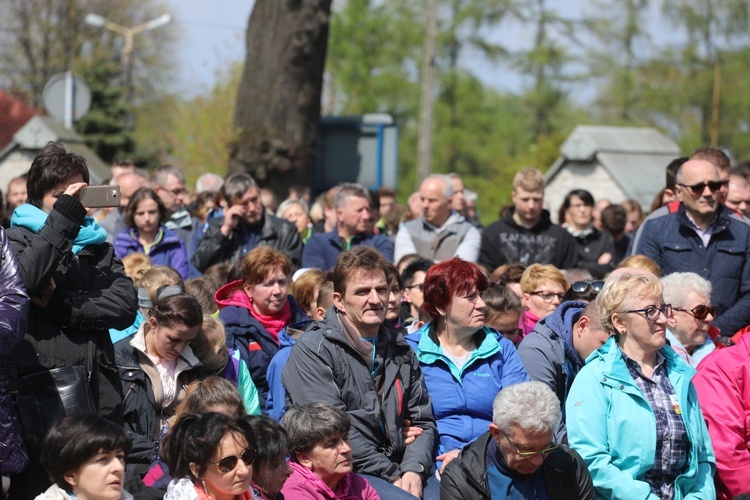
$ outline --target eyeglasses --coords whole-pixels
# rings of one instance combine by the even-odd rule
[[[209,463],[217,465],[220,471],[225,474],[233,471],[236,467],[240,459],[241,459],[246,466],[250,466],[253,462],[255,458],[255,452],[250,448],[246,448],[240,456],[229,456],[221,458],[218,462],[211,462]]]
[[[660,313],[664,315],[666,318],[670,318],[672,315],[672,308],[671,304],[664,304],[660,307],[654,306],[649,306],[643,309],[635,310],[623,311],[623,313],[643,313],[645,317],[648,321],[656,321],[658,318]]]
[[[595,292],[599,292],[603,289],[605,282],[600,280],[595,281],[580,281],[574,282],[571,286],[572,290],[577,293],[584,293],[590,288]]]
[[[513,449],[517,456],[521,459],[529,459],[538,456],[546,457],[546,456],[554,451],[559,448],[559,444],[553,442],[545,448],[539,451],[533,451],[523,452],[519,450],[515,444],[511,441],[509,437],[505,431],[501,431]]]
[[[406,286],[403,288],[408,289],[412,289],[416,287],[421,293],[423,290],[423,283],[419,283],[421,284],[415,284],[410,286]]]
[[[706,319],[709,313],[715,318],[718,312],[718,306],[708,306],[700,304],[692,309],[686,309],[674,307],[673,310],[680,311],[692,314],[697,320],[701,321]]]
[[[704,182],[692,185],[688,185],[680,183],[677,184],[682,187],[690,190],[694,195],[698,195],[704,192],[707,185],[711,192],[717,192],[723,187],[728,185],[729,181],[726,181],[714,181]]]
[[[558,293],[538,291],[534,291],[529,293],[529,295],[535,295],[541,298],[545,302],[551,302],[556,296],[561,302],[564,296],[564,293]]]

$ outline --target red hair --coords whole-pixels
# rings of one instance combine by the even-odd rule
[[[423,285],[424,302],[423,306],[432,319],[438,318],[439,314],[438,310],[446,310],[451,303],[454,296],[464,296],[476,291],[481,294],[486,291],[489,285],[488,279],[482,271],[472,263],[456,257],[450,260],[442,262],[431,267],[427,272]]]

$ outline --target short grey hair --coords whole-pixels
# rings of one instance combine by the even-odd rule
[[[493,405],[493,422],[502,432],[511,433],[514,425],[518,427],[523,431],[537,434],[552,433],[557,425],[560,417],[561,409],[559,400],[553,391],[544,383],[537,381],[529,381],[516,384],[503,388],[495,398]]]
[[[196,186],[195,193],[198,194],[208,191],[212,192],[216,192],[220,190],[224,183],[224,179],[219,175],[211,172],[200,175],[196,182]]]
[[[317,444],[321,444],[330,438],[344,435],[348,436],[351,425],[348,415],[342,410],[332,406],[316,402],[312,402],[288,409],[281,420],[281,425],[287,433],[290,459],[298,462],[297,453],[305,454],[310,452]]]
[[[684,307],[686,299],[690,292],[694,292],[702,296],[710,298],[712,290],[712,286],[710,282],[695,273],[687,272],[673,273],[661,278],[664,302],[676,307]]]
[[[368,204],[372,204],[370,193],[365,187],[357,183],[342,183],[337,189],[334,198],[334,208],[338,209],[342,208],[346,205],[348,198],[352,196],[364,198],[368,201]]]
[[[309,213],[307,205],[303,200],[297,200],[285,199],[279,206],[276,212],[276,217],[283,218],[284,213],[288,210],[295,205],[299,205],[303,209],[305,213]]]
[[[157,167],[152,174],[152,184],[155,186],[159,186],[164,187],[166,184],[170,175],[175,176],[180,183],[185,183],[185,176],[181,169],[173,165],[168,164]]]
[[[451,198],[454,194],[454,188],[452,180],[449,175],[441,174],[432,174],[425,178],[422,184],[423,184],[429,180],[436,180],[440,181],[443,187],[442,192],[443,196],[447,199]]]
[[[250,175],[242,173],[231,175],[227,178],[222,187],[220,192],[224,200],[230,205],[235,198],[241,198],[248,190],[258,187],[256,182]]]

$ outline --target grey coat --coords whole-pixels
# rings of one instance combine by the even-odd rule
[[[406,472],[415,472],[425,478],[432,466],[437,432],[430,400],[416,355],[399,333],[386,325],[381,326],[379,335],[388,335],[388,341],[383,362],[384,376],[382,398],[376,390],[369,367],[349,344],[336,315],[336,309],[331,307],[323,321],[312,322],[293,348],[282,375],[282,381],[287,390],[287,407],[312,402],[320,402],[340,408],[349,415],[352,425],[350,436],[355,472],[376,476],[391,482]],[[411,420],[411,425],[423,428],[423,433],[407,447],[402,432],[404,420]]]

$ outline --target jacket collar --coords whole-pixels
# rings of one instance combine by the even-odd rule
[[[175,369],[175,378],[182,372],[193,368],[202,364],[194,354],[190,346],[187,346],[178,357],[176,360]],[[143,322],[136,333],[130,341],[130,345],[143,354],[144,357],[148,358],[148,356],[145,341],[145,328],[146,322]]]
[[[440,346],[436,333],[433,321],[423,326],[417,333],[409,335],[410,340],[418,342],[417,351],[418,360],[422,363],[427,364],[433,364],[442,359],[449,367],[455,378],[460,379],[462,372],[477,360],[489,358],[502,349],[493,333],[485,326],[475,333],[475,340],[478,344],[477,348],[472,351],[469,359],[460,371],[443,352]]]

